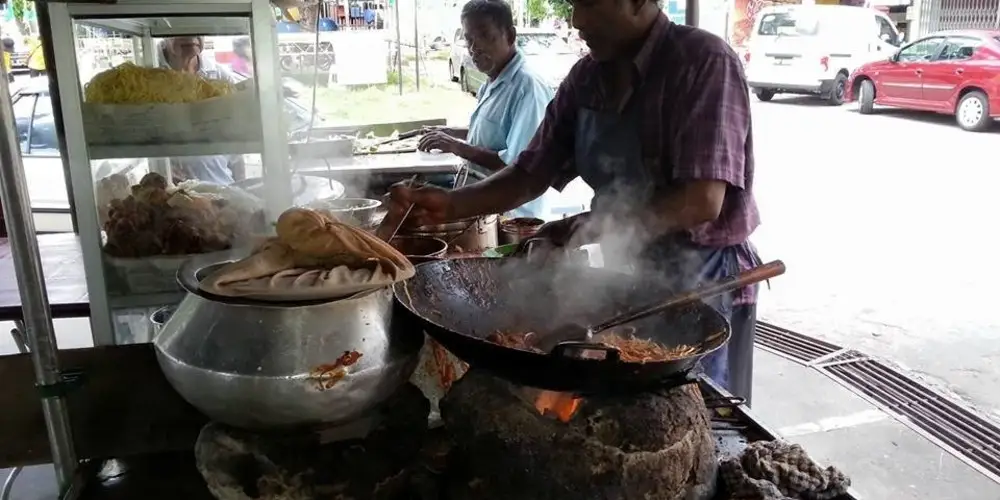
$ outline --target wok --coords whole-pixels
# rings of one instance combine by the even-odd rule
[[[702,301],[632,323],[636,337],[653,340],[667,347],[685,345],[697,347],[692,355],[666,361],[639,363],[621,361],[614,349],[601,344],[565,343],[549,354],[504,347],[485,339],[497,331],[543,333],[568,322],[587,324],[665,296],[672,291],[661,282],[640,279],[613,271],[576,265],[547,270],[519,259],[470,258],[423,263],[417,266],[415,277],[393,286],[400,316],[421,326],[425,332],[470,366],[483,369],[514,383],[549,390],[588,394],[646,390],[689,381],[687,374],[702,357],[723,346],[730,337],[729,325],[722,315]],[[603,359],[592,359],[603,350]]]

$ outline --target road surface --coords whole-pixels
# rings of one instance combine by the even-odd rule
[[[766,321],[891,360],[945,389],[949,390],[1000,418],[1000,321],[995,313],[1000,266],[992,265],[998,241],[994,199],[1000,174],[994,159],[1000,140],[1000,126],[982,134],[960,131],[951,117],[885,109],[865,117],[849,106],[831,108],[811,99],[790,97],[753,105],[756,158],[755,190],[764,222],[753,238],[764,258],[783,258],[789,269],[761,297],[760,316]]]

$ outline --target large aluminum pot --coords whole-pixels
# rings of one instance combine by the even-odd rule
[[[154,340],[160,366],[171,384],[184,399],[216,421],[239,427],[259,429],[342,423],[355,420],[383,401],[408,380],[416,366],[423,339],[421,335],[406,335],[393,321],[393,295],[389,287],[342,300],[303,302],[284,305],[255,301],[225,299],[201,292],[196,283],[222,264],[204,266],[195,258],[183,265],[177,278],[189,292]],[[334,365],[347,353],[361,354],[355,363],[324,372],[323,365]]]

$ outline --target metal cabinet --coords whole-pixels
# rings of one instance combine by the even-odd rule
[[[147,323],[141,319],[159,306],[178,302],[183,296],[173,285],[169,267],[160,262],[132,262],[128,264],[161,271],[160,279],[166,277],[167,287],[128,273],[121,262],[115,262],[103,251],[104,237],[97,190],[99,180],[117,172],[139,178],[146,171],[162,169],[169,163],[194,158],[224,157],[234,155],[258,155],[266,185],[265,194],[266,215],[270,221],[292,204],[285,123],[283,117],[281,86],[278,66],[274,8],[267,0],[174,0],[166,1],[120,0],[116,4],[76,3],[42,3],[38,8],[47,8],[50,23],[59,105],[65,131],[65,147],[70,173],[70,181],[86,268],[95,345],[102,345],[146,340]],[[100,71],[102,62],[88,56],[86,38],[97,32],[132,39],[115,50],[116,58],[146,67],[159,65],[161,40],[171,37],[216,36],[248,36],[251,41],[255,77],[248,88],[248,105],[256,119],[237,122],[181,123],[199,128],[195,138],[188,134],[176,141],[170,137],[130,142],[127,138],[134,130],[112,130],[96,128],[86,114],[94,112],[84,95],[88,80]],[[176,127],[186,115],[160,116],[155,110],[136,126],[159,125]],[[234,126],[244,131],[237,141],[232,138]]]

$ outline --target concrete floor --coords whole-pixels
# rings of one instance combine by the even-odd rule
[[[819,372],[758,349],[756,353],[754,390],[754,413],[789,441],[801,444],[823,466],[833,465],[851,476],[854,488],[861,498],[872,500],[1000,500],[1000,486],[882,412]]]

